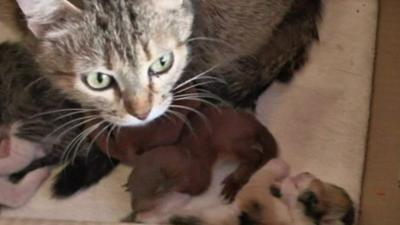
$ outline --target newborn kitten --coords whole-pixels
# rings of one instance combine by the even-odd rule
[[[63,160],[86,157],[90,142],[73,142],[80,132],[82,123],[85,119],[82,115],[85,111],[66,99],[64,95],[57,90],[52,88],[49,82],[39,75],[36,64],[30,52],[20,44],[2,43],[0,47],[0,153],[0,174],[1,178],[0,191],[0,204],[14,207],[19,206],[27,201],[48,174],[47,166],[56,164]],[[21,178],[28,173],[21,181],[14,185],[7,180],[9,176],[15,173],[19,173],[17,178]],[[100,154],[99,150],[94,150],[92,154]],[[64,155],[69,152],[77,155]],[[73,151],[76,147],[80,151]]]
[[[310,43],[317,38],[317,22],[321,6],[321,0],[253,0],[249,1],[235,0],[211,0],[207,1],[175,0],[116,0],[112,1],[92,0],[16,0],[26,18],[29,28],[38,40],[35,54],[42,71],[52,84],[83,107],[98,110],[103,120],[118,126],[142,126],[165,114],[169,108],[174,109],[172,103],[172,93],[184,90],[188,84],[183,81],[190,79],[229,100],[235,105],[247,106],[252,104],[270,82],[281,73],[289,73],[303,64]],[[76,183],[77,188],[66,193],[58,189],[77,176],[84,176],[77,171],[86,171],[96,168],[91,164],[82,165],[77,163],[66,168],[56,186],[56,194],[66,196],[78,190],[79,185],[83,186],[88,185],[85,180],[94,181],[102,175],[96,172],[96,179],[89,177],[81,177],[82,184]],[[108,163],[106,157],[98,157],[96,164]],[[227,86],[215,85],[221,79],[227,81]],[[211,97],[205,89],[200,97]],[[109,165],[104,172],[110,172]]]
[[[287,164],[280,160],[272,160],[264,167],[257,172],[243,188],[238,194],[236,199],[233,204],[210,209],[195,216],[177,216],[171,219],[171,224],[176,225],[233,225],[237,224],[256,225],[346,225],[352,225],[354,222],[354,210],[353,203],[349,196],[343,189],[331,184],[322,181],[309,173],[304,173],[294,176],[289,176],[289,168]]]
[[[28,141],[19,138],[14,134],[15,128],[11,128],[6,125],[0,125],[0,206],[12,207],[13,208],[21,206],[27,202],[34,194],[43,181],[49,176],[49,169],[46,167],[40,168],[26,175],[21,181],[16,184],[12,183],[9,179],[10,174],[19,171],[35,159],[44,156],[45,154],[42,148],[38,145]],[[0,62],[0,66],[5,65]]]

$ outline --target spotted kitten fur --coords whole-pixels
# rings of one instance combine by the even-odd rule
[[[105,157],[98,149],[87,140],[79,139],[82,129],[84,119],[80,106],[66,99],[65,95],[58,90],[53,88],[49,81],[42,77],[31,53],[22,44],[1,43],[0,48],[0,130],[7,131],[0,134],[0,144],[5,138],[11,140],[10,151],[16,151],[23,152],[23,149],[12,149],[15,147],[26,148],[26,154],[32,153],[32,157],[27,157],[18,166],[21,170],[9,178],[16,182],[31,171],[47,166],[59,164],[62,160],[69,161],[73,160],[80,164],[84,161],[90,165],[95,165],[99,155]],[[112,160],[99,166],[97,171],[104,177],[117,162]],[[14,162],[9,162],[8,158],[0,158],[0,168],[7,168],[7,165]],[[81,170],[80,177],[84,176],[91,171]],[[17,144],[21,141],[25,144]],[[106,168],[106,172],[101,171]],[[93,183],[84,178],[91,184]],[[78,188],[86,187],[83,185]],[[79,179],[79,175],[75,179]]]
[[[51,86],[49,82],[40,76],[32,55],[26,48],[19,44],[2,43],[0,49],[0,126],[13,128],[11,134],[17,137],[31,142],[40,144],[46,153],[60,155],[71,139],[80,129],[72,129],[60,136],[61,132],[53,132],[74,117],[65,114],[71,114],[74,104],[66,100],[65,96]]]
[[[10,157],[0,158],[0,165],[2,176],[18,172],[10,177],[16,182],[31,171],[40,168],[57,164],[63,159],[67,161],[72,158],[65,154],[67,149],[71,150],[78,145],[70,145],[74,139],[81,131],[81,126],[76,126],[78,123],[81,109],[75,109],[79,106],[65,99],[65,95],[53,88],[49,82],[40,75],[32,55],[25,47],[20,44],[4,43],[0,45],[0,130],[2,130],[0,137],[0,143],[2,143],[2,151],[9,151],[11,155],[20,154],[18,163],[10,160],[17,160]],[[76,157],[78,158],[87,156],[87,152],[81,151],[76,151]],[[82,142],[79,146],[83,149],[88,146],[88,142]],[[74,121],[77,123],[70,123]]]

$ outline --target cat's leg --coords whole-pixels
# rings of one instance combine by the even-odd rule
[[[6,176],[19,171],[23,169],[31,163],[35,159],[44,155],[43,151],[38,145],[31,142],[14,137],[6,138],[2,139],[0,144],[1,152],[5,152],[9,155],[3,158],[0,158],[0,176]]]
[[[34,161],[29,165],[22,170],[9,176],[9,180],[15,183],[19,182],[27,174],[31,172],[40,168],[57,165],[59,162],[60,164],[60,159],[59,155],[53,155],[51,154],[44,157],[37,159]]]
[[[35,194],[37,190],[43,182],[50,174],[48,168],[41,168],[30,173],[23,179],[19,183],[15,184],[9,182],[7,178],[4,177],[0,179],[0,204],[8,207],[15,208],[19,207],[25,204]]]
[[[76,159],[72,162],[67,165],[57,176],[54,184],[53,185],[53,193],[54,197],[61,198],[66,198],[71,196],[80,190],[85,189],[97,183],[104,177],[110,174],[113,170],[119,163],[118,161],[109,157],[105,154],[101,152],[97,145],[93,145],[92,149],[91,149],[86,157],[80,157]]]

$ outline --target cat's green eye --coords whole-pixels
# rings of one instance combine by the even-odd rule
[[[113,85],[113,81],[114,81],[112,76],[99,72],[94,72],[87,74],[83,79],[87,86],[92,89],[98,91],[102,91],[108,89]]]
[[[159,75],[163,74],[169,71],[172,67],[174,63],[174,56],[172,52],[171,52],[164,55],[159,58],[150,66],[149,70],[149,74],[150,76]]]

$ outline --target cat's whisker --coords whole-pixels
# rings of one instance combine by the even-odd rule
[[[217,76],[210,76],[206,75],[201,77],[197,80],[203,79],[206,80],[206,79],[210,80],[214,80],[219,83],[226,84],[227,84],[227,81]]]
[[[63,163],[65,163],[68,159],[69,153],[70,155],[71,148],[79,138],[83,132],[84,132],[89,128],[85,128],[78,134],[74,137],[66,147],[64,152],[63,153],[61,158]],[[87,123],[99,118],[93,116],[88,119],[84,120],[84,121],[77,124],[73,127],[72,127],[68,130],[72,130]]]
[[[61,160],[61,164],[66,164],[67,162],[71,162],[73,165],[73,161],[71,157],[70,159],[70,157],[72,150],[72,146],[74,146],[76,141],[80,139],[77,137],[75,137],[67,146],[63,153],[62,152]]]
[[[72,131],[81,126],[82,126],[87,123],[97,119],[100,119],[100,117],[95,117],[88,119],[78,123],[64,131],[57,136],[56,139],[58,139],[62,137],[71,131]]]
[[[76,154],[78,148],[83,142],[85,140],[84,137],[86,137],[86,134],[91,131],[97,129],[97,125],[102,122],[99,122],[95,124],[90,126],[91,127],[86,128],[75,137],[70,143],[67,147],[65,153],[66,153],[65,157],[65,161],[69,159],[69,157],[71,161],[73,163],[76,157],[75,152]],[[71,153],[72,155],[71,159],[70,157]],[[72,148],[73,147],[75,148]]]
[[[196,83],[178,91],[176,91],[173,93],[179,94],[186,91],[191,89],[195,89],[199,86],[202,86],[203,85],[215,83],[216,82],[208,81],[204,81],[206,82],[202,82]]]
[[[89,148],[88,152],[89,151],[93,148],[92,147],[100,136],[104,133],[103,132],[107,131],[107,129],[115,125],[111,124],[107,124],[109,125],[105,125],[103,129],[100,130],[96,136],[95,135],[93,139],[92,137],[92,140],[89,145],[88,150]],[[109,122],[105,121],[103,123],[98,126],[100,126],[104,124],[104,123],[108,123]],[[108,148],[108,142],[106,147]]]
[[[199,98],[202,97],[206,97],[207,95],[208,94],[194,93],[189,93],[187,94],[173,95],[174,99],[182,98],[191,97],[195,97]],[[211,95],[210,97],[212,97]]]
[[[196,87],[203,85],[209,84],[218,83],[226,84],[226,82],[224,82],[218,79],[206,78],[201,77],[195,80],[198,81],[202,81],[200,82],[194,82],[194,81],[190,83],[185,84],[185,85],[178,88],[175,88],[173,91],[176,93],[180,93],[185,91],[191,88]],[[189,85],[191,86],[188,86]]]
[[[72,163],[74,163],[74,160],[70,156],[74,150],[73,149],[73,148],[80,139],[82,133],[86,131],[86,129],[83,130],[83,131],[76,136],[75,137],[67,146],[64,152],[63,151],[62,160],[63,164],[69,161]]]
[[[206,93],[202,94],[204,93],[200,94],[199,95],[200,98],[214,100],[221,104],[229,104],[226,101],[216,95],[211,95]]]
[[[82,114],[84,114],[84,112],[80,111],[78,112],[74,112],[70,113],[57,117],[54,119],[52,120],[55,122],[71,116]]]
[[[118,138],[120,134],[121,130],[121,128],[119,125],[116,132],[116,137]]]
[[[199,80],[212,80],[216,82],[217,83],[227,84],[227,81],[217,76],[210,76],[206,74],[203,75],[199,77],[194,80],[193,81],[193,82]]]
[[[112,126],[108,132],[106,139],[106,154],[111,163],[113,164],[111,157],[113,157],[110,154],[109,146],[109,142],[111,137],[111,135],[113,132],[118,126],[119,125],[112,125]]]
[[[184,109],[192,112],[198,115],[203,121],[203,123],[204,121],[207,125],[209,122],[206,116],[201,112],[191,107],[190,107],[179,105],[170,104],[172,105],[169,107],[173,108]]]
[[[190,120],[189,122],[184,115],[178,112],[174,111],[170,109],[166,111],[168,112],[166,113],[170,113],[171,114],[180,120],[188,127],[192,134],[196,134],[194,132],[193,126],[190,124]]]
[[[161,116],[167,118],[169,121],[174,122],[173,118],[169,115],[166,113],[165,113]]]
[[[84,129],[81,133],[77,134],[70,142],[65,149],[64,153],[63,154],[62,158],[64,158],[66,159],[62,161],[67,161],[68,159],[69,151],[73,150],[71,148],[77,140],[78,139],[79,139],[80,134],[86,130]],[[98,118],[91,118],[89,119],[84,121],[77,124],[73,127],[72,126],[69,130],[72,130],[89,122]],[[63,136],[67,133],[69,132],[68,130],[63,132],[66,133],[64,134],[62,134]],[[64,156],[65,155],[67,156]]]
[[[31,82],[27,85],[24,87],[23,92],[24,92],[34,85],[40,82],[45,80],[47,78],[43,77],[39,77],[39,78]]]
[[[174,95],[175,100],[176,98],[189,97],[204,97],[204,98],[208,97],[212,98],[217,96],[210,95],[205,93],[190,93],[188,94]]]
[[[228,104],[228,102],[217,95],[208,90],[201,88],[197,88],[196,91],[197,93],[207,95],[207,98],[213,99],[218,101],[223,104]]]
[[[69,109],[65,109],[53,110],[44,112],[36,114],[28,118],[28,119],[32,119],[42,116],[51,114],[65,112],[78,111],[85,110],[81,108],[67,108]]]
[[[211,106],[215,108],[217,108],[219,107],[215,104],[211,102],[204,99],[195,97],[194,96],[192,97],[177,98],[173,100],[177,101],[175,102],[190,100],[194,101],[198,101]]]
[[[215,65],[217,66],[214,66],[207,70],[191,78],[183,82],[176,86],[173,90],[177,90],[182,87],[183,87],[188,84],[194,81],[195,80],[196,80],[212,71],[218,67],[220,65]]]
[[[186,87],[181,87],[181,89],[179,90],[175,90],[174,93],[179,94],[188,90],[193,89],[199,86],[212,83],[216,83],[215,82],[209,81],[202,81],[204,82],[192,83],[189,85],[184,86]]]
[[[208,99],[212,99],[217,101],[221,103],[226,103],[226,101],[225,101],[221,98],[216,95],[211,93],[211,92],[204,91],[201,89],[197,89],[200,90],[194,93],[185,94],[175,95],[174,96],[175,100],[176,98],[189,97],[195,97]]]
[[[85,142],[90,135],[92,133],[96,131],[102,124],[107,123],[107,121],[101,121],[96,124],[92,126],[84,132],[80,139],[81,139],[75,147],[73,153],[73,158],[71,159],[75,160],[77,155],[77,154],[81,149],[82,144]],[[91,150],[92,144],[91,142],[86,148],[86,157],[87,159]]]
[[[53,121],[57,121],[67,117],[79,114],[81,114],[89,112],[98,112],[101,110],[94,109],[92,110],[85,110],[72,112],[58,117],[53,120]]]
[[[207,89],[201,88],[196,88],[196,92],[201,93],[206,93],[211,95],[215,95],[215,94]]]
[[[197,96],[201,94],[205,94],[214,95],[214,94],[201,91],[197,91],[197,90],[196,88],[196,92],[186,93],[179,94],[175,93],[173,93],[174,95],[174,97],[178,97],[191,96]]]
[[[63,124],[57,128],[45,137],[45,138],[49,138],[50,137],[54,134],[55,134],[59,131],[66,127],[71,126],[73,125],[75,126],[69,128],[65,131],[62,132],[57,136],[58,138],[63,136],[63,135],[68,132],[65,132],[76,128],[80,125],[82,125],[85,123],[81,123],[79,122],[83,121],[88,122],[85,120],[93,118],[93,119],[89,121],[95,120],[95,116],[91,115],[88,116],[80,117]],[[80,124],[76,125],[73,124],[78,123]]]
[[[82,149],[81,147],[90,135],[92,133],[98,129],[105,121],[101,121],[94,125],[93,125],[87,129],[80,135],[79,139],[80,139],[75,146],[73,151],[72,160],[74,161],[76,158],[78,154]],[[91,142],[91,143],[84,146],[86,151],[86,159],[87,159],[91,150],[92,144],[95,142]]]

